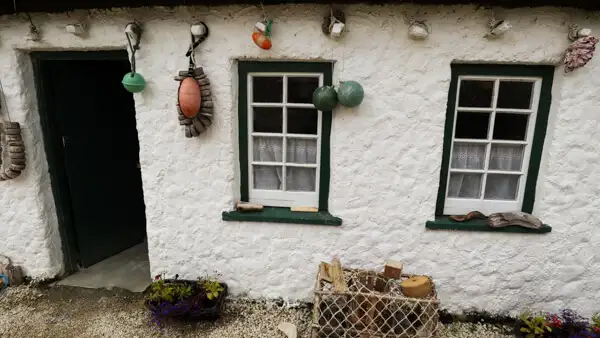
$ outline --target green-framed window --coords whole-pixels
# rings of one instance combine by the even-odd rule
[[[239,85],[238,95],[239,149],[239,158],[241,178],[241,200],[273,207],[315,207],[322,211],[327,211],[328,205],[330,170],[330,138],[332,118],[332,112],[318,111],[312,103],[312,93],[319,86],[332,84],[332,72],[333,64],[329,62],[275,62],[241,61],[238,63]]]
[[[488,214],[495,212],[520,210],[531,214],[534,204],[536,187],[551,102],[551,92],[554,70],[553,66],[451,64],[451,81],[448,98],[440,181],[436,209],[436,216],[463,214],[475,210]]]

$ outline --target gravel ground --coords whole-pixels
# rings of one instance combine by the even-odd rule
[[[227,303],[225,313],[217,322],[188,325],[170,326],[160,331],[150,324],[142,303],[142,295],[118,290],[95,290],[61,287],[42,289],[33,287],[21,286],[0,291],[0,337],[128,337],[193,337],[212,338],[263,337],[274,338],[285,337],[276,328],[278,324],[283,321],[294,323],[298,328],[300,337],[309,337],[310,311],[305,305],[293,307],[274,302],[243,299],[232,300]],[[440,337],[490,338],[513,337],[502,333],[504,328],[483,324],[454,323],[442,327]]]

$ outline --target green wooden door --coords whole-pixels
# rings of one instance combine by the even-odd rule
[[[145,210],[139,164],[139,147],[137,135],[133,97],[123,89],[120,82],[123,75],[130,70],[125,54],[123,60],[41,60],[41,73],[47,110],[61,140],[63,163],[67,182],[53,182],[53,184],[63,184],[69,195],[70,206],[61,206],[66,210],[70,210],[72,226],[80,263],[84,268],[143,241],[145,234]]]

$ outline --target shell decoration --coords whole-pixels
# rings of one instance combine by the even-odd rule
[[[180,71],[175,80],[181,82],[178,94],[178,102],[177,107],[179,124],[184,126],[185,136],[189,138],[198,136],[207,130],[212,123],[214,110],[213,102],[211,96],[211,89],[209,80],[204,73],[202,67],[197,67],[191,73],[188,71]]]
[[[197,115],[200,110],[201,106],[201,88],[197,81],[192,77],[185,77],[181,82],[178,91],[178,104],[180,109],[185,117],[189,118],[193,118]]]
[[[23,140],[22,139],[20,124],[17,122],[1,122],[3,138],[6,143],[1,145],[7,148],[7,152],[10,162],[3,162],[0,155],[0,164],[2,165],[0,169],[0,181],[5,181],[13,179],[21,175],[21,173],[26,167],[25,149]],[[2,147],[0,147],[0,154],[2,154]]]

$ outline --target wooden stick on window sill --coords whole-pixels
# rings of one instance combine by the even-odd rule
[[[290,207],[291,211],[296,212],[318,212],[318,209],[313,207]]]

